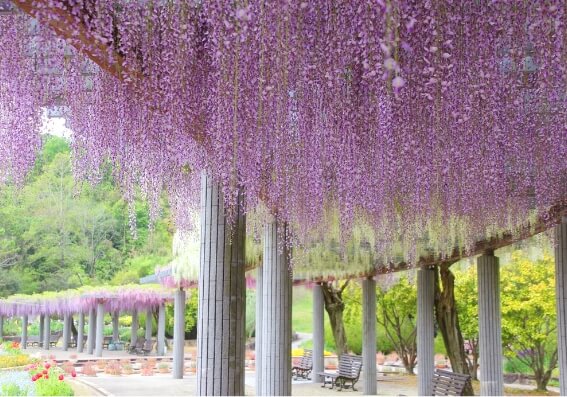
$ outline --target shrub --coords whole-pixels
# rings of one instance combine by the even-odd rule
[[[35,384],[36,396],[73,396],[74,393],[71,387],[64,379],[63,371],[59,368],[50,364],[49,362],[46,362],[41,365],[33,366],[29,372],[31,379]]]
[[[0,356],[0,368],[9,368],[25,366],[31,362],[29,356],[21,354],[17,355],[10,355]]]

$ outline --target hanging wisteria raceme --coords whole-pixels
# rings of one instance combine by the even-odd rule
[[[0,315],[7,316],[38,315],[44,314],[51,315],[58,315],[82,313],[88,313],[90,309],[95,309],[99,302],[104,304],[104,308],[106,312],[154,309],[164,302],[173,301],[172,292],[157,286],[124,285],[122,286],[86,287],[58,292],[45,292],[40,294],[26,295],[14,295],[4,299],[0,299]]]
[[[567,204],[566,34],[567,12],[565,4],[558,0],[545,2],[357,1],[268,2],[257,0],[244,3],[215,0],[200,2],[139,2],[108,0],[52,0],[35,6],[41,26],[39,40],[62,72],[62,95],[74,135],[76,175],[96,180],[105,164],[110,161],[130,203],[139,185],[157,214],[161,190],[166,187],[180,226],[189,228],[190,213],[198,206],[200,172],[210,172],[222,186],[227,209],[235,208],[238,191],[244,191],[248,210],[261,202],[281,219],[290,222],[297,241],[305,243],[327,229],[336,209],[341,232],[346,236],[357,226],[371,226],[374,249],[383,263],[395,260],[415,261],[426,252],[445,257],[456,247],[467,250],[477,241],[508,231],[516,232],[528,221],[546,215],[551,207]],[[54,83],[45,78],[26,62],[12,62],[9,67],[27,79],[7,79],[7,91],[17,93],[36,83],[45,91]],[[84,56],[57,43],[49,27],[60,26],[63,13],[72,29],[66,40],[103,67],[85,73]],[[7,49],[16,53],[29,39],[29,32],[3,24],[1,33]],[[11,144],[18,154],[29,157],[33,150],[18,136]],[[12,118],[27,121],[28,107],[14,107]],[[16,166],[20,176],[29,168],[28,160]],[[31,1],[15,0],[20,6]]]

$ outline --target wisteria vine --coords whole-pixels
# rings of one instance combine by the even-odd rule
[[[326,229],[336,210],[343,234],[362,224],[372,227],[372,248],[387,263],[401,247],[407,247],[401,260],[416,261],[418,245],[443,257],[457,247],[467,250],[477,241],[506,231],[515,231],[529,219],[545,215],[553,205],[564,205],[567,197],[567,35],[567,10],[564,2],[388,0],[370,1],[194,1],[59,0],[41,1],[15,0],[15,4],[34,3],[41,27],[30,33],[28,18],[19,13],[0,16],[1,108],[0,171],[20,181],[32,164],[37,145],[38,111],[53,97],[65,104],[73,133],[76,175],[96,181],[105,163],[110,162],[128,200],[132,201],[138,185],[150,203],[153,216],[158,213],[161,190],[166,189],[180,228],[189,228],[190,213],[198,207],[200,172],[210,172],[222,186],[227,209],[234,208],[239,189],[243,189],[249,211],[260,203],[291,225],[298,242],[307,243],[308,237]],[[61,22],[61,14],[69,16],[75,33],[67,39],[78,51],[56,38],[48,27]],[[104,68],[92,67],[80,53],[95,54]],[[92,37],[91,44],[76,41],[84,31]],[[26,45],[33,42],[33,63]]]

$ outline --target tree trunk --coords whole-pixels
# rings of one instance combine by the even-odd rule
[[[344,302],[342,298],[342,293],[348,283],[348,279],[340,288],[336,288],[331,282],[325,282],[321,283],[325,304],[325,308],[329,316],[332,331],[335,342],[336,350],[336,354],[340,356],[348,351],[346,335],[343,319],[343,314],[345,306]]]
[[[454,276],[449,268],[453,263],[438,265],[435,275],[435,314],[438,326],[441,332],[446,350],[451,363],[452,370],[457,373],[465,374],[469,375],[469,369],[467,361],[467,357],[464,348],[464,342],[459,324],[454,292]],[[463,393],[470,396],[475,395],[469,382]]]

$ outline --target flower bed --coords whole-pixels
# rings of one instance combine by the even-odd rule
[[[35,395],[40,396],[73,396],[74,394],[73,390],[69,384],[65,380],[64,371],[48,362],[41,364],[30,365],[28,374],[35,387]],[[72,377],[76,377],[74,370],[71,374]]]
[[[27,354],[23,354],[21,350],[18,342],[5,342],[0,345],[0,369],[20,367],[24,366],[32,362],[30,358]]]

